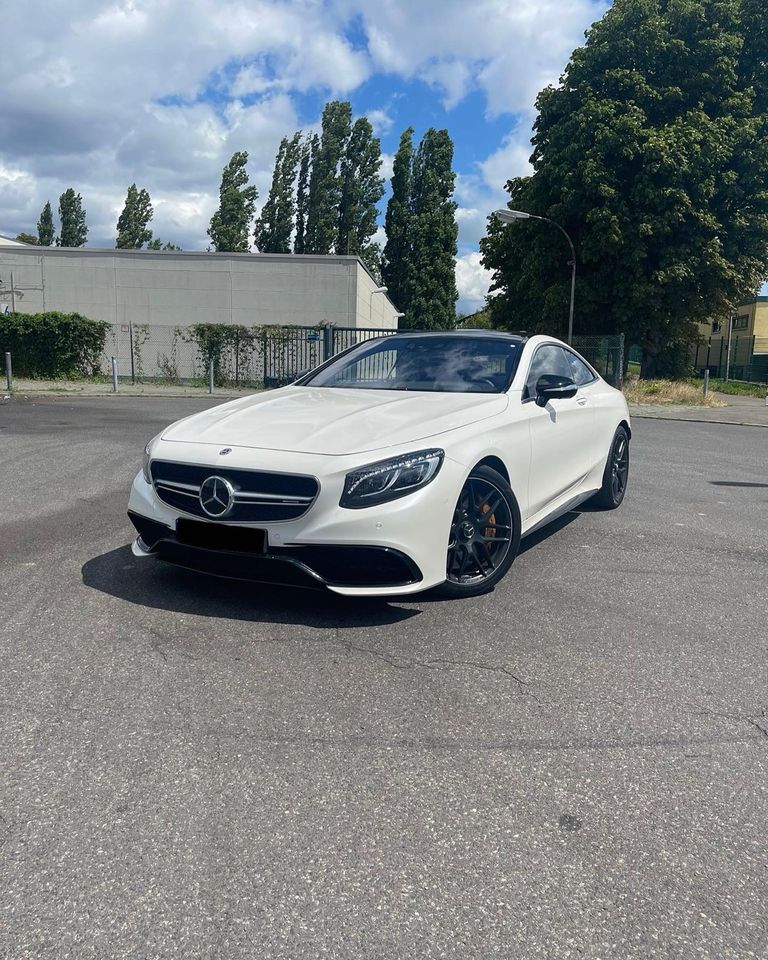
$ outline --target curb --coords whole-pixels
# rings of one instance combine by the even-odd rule
[[[228,394],[209,393],[199,394],[176,394],[143,392],[139,393],[105,392],[101,393],[64,391],[14,391],[10,393],[0,391],[0,402],[16,399],[30,400],[44,398],[95,399],[114,398],[119,400],[136,398],[161,399],[173,400],[178,399],[235,399],[250,395],[246,393]]]
[[[632,419],[647,419],[660,421],[673,422],[703,423],[711,425],[726,425],[741,426],[763,428],[768,428],[768,422],[758,423],[749,421],[719,420],[696,417],[668,416],[659,416],[651,414],[634,412],[630,411],[630,415]]]

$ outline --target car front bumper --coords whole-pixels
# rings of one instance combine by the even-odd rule
[[[136,556],[155,556],[172,563],[211,574],[252,581],[324,588],[343,595],[374,596],[399,595],[420,592],[444,582],[449,531],[458,493],[464,482],[466,467],[446,457],[440,472],[430,484],[407,497],[363,509],[343,509],[338,504],[348,466],[339,464],[331,471],[317,471],[321,490],[314,504],[300,519],[251,525],[266,531],[267,543],[265,552],[229,551],[182,543],[176,538],[176,524],[184,515],[161,500],[140,472],[134,480],[129,501],[129,515],[140,536],[134,546]],[[282,461],[277,468],[296,470],[298,464]],[[158,526],[151,535],[146,524]],[[248,525],[237,525],[238,530],[248,530]]]
[[[267,546],[264,552],[259,553],[183,542],[170,527],[129,511],[129,516],[139,535],[133,546],[134,556],[156,555],[160,559],[185,568],[225,578],[280,585],[313,588],[326,588],[340,592],[403,589],[418,587],[423,581],[422,573],[414,562],[402,552],[385,547],[328,544],[290,547]]]

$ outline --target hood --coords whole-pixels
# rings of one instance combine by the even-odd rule
[[[348,455],[422,441],[441,433],[477,422],[500,413],[506,408],[509,399],[503,394],[404,392],[291,386],[233,401],[199,413],[171,425],[161,434],[164,440],[326,455]]]

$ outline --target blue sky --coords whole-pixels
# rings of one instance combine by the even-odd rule
[[[90,229],[89,245],[111,247],[127,186],[133,182],[148,189],[155,207],[154,234],[193,251],[207,246],[206,228],[216,204],[221,168],[235,150],[249,151],[249,174],[265,199],[279,140],[297,129],[316,129],[324,103],[331,98],[350,99],[355,115],[368,115],[381,139],[387,176],[401,132],[411,124],[419,137],[429,126],[446,127],[454,139],[460,249],[456,267],[462,311],[481,307],[489,281],[476,250],[489,212],[504,202],[504,181],[526,171],[536,91],[557,80],[572,50],[582,42],[584,30],[603,13],[607,3],[594,0],[375,0],[71,0],[66,4],[31,0],[6,7],[3,32],[14,39],[0,60],[0,233],[33,232],[41,207],[71,185],[83,195]]]

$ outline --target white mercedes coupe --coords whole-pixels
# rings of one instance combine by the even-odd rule
[[[588,362],[564,343],[544,335],[527,338],[492,331],[427,332],[406,332],[364,342],[333,358],[288,386],[237,399],[173,423],[148,443],[129,499],[129,516],[138,533],[132,552],[214,575],[250,581],[325,588],[339,594],[377,596],[412,594],[439,587],[446,596],[465,597],[488,591],[507,573],[525,536],[587,500],[609,510],[621,505],[629,476],[630,420],[623,395],[604,381]]]

